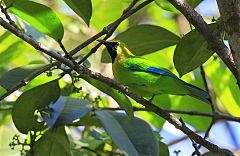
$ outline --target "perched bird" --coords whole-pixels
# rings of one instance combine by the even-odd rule
[[[114,77],[116,81],[124,85],[128,86],[130,90],[144,97],[154,97],[155,95],[162,94],[184,95],[188,95],[203,101],[209,104],[211,102],[209,94],[205,91],[197,87],[187,83],[183,81],[176,76],[167,69],[161,67],[157,64],[149,60],[133,55],[126,47],[122,45],[118,42],[110,42],[103,40],[97,40],[105,45],[111,57],[112,61],[112,68]]]

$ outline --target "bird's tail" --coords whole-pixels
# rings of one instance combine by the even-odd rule
[[[210,104],[212,103],[210,95],[205,91],[197,87],[187,83],[185,83],[185,85],[188,89],[190,92],[190,96],[191,96],[200,100],[206,103]]]

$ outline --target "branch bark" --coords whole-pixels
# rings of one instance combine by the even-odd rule
[[[191,139],[195,141],[195,142],[204,146],[211,151],[215,153],[221,154],[225,153],[224,150],[223,150],[216,145],[211,143],[203,138],[192,131],[184,124],[178,119],[164,110],[154,105],[150,102],[130,91],[129,91],[127,87],[121,85],[109,78],[103,76],[99,73],[94,72],[80,65],[76,64],[75,64],[70,60],[60,55],[53,50],[51,50],[42,45],[38,42],[23,32],[17,29],[13,26],[7,22],[0,18],[0,23],[4,28],[8,30],[21,39],[28,43],[36,49],[54,58],[58,61],[58,64],[60,62],[68,66],[80,74],[86,75],[92,78],[102,82],[116,89],[125,94],[133,99],[137,102],[142,104],[146,108],[151,111],[155,113],[166,120],[184,133]],[[154,0],[146,0],[137,7],[128,11],[131,13],[129,13],[115,21],[115,25],[113,25],[113,29],[125,19],[134,13],[138,10],[152,2]],[[88,45],[97,39],[105,34],[108,34],[108,30],[107,32],[105,28],[103,31],[97,34],[85,42],[80,45],[71,52],[72,55],[76,53],[84,47]]]
[[[240,79],[240,1],[238,0],[217,0],[217,2],[221,16],[221,20],[222,19],[224,24],[224,28],[227,33],[227,38],[229,42],[230,45],[233,58],[234,59],[238,74],[238,79]]]
[[[234,61],[230,50],[224,43],[221,38],[220,38],[212,33],[209,27],[200,14],[197,13],[190,5],[185,2],[181,0],[168,0],[172,5],[180,11],[195,28],[201,33],[208,43],[209,49],[216,52],[223,61],[227,67],[228,67],[235,77],[237,81],[239,88],[240,86],[240,78],[238,75],[238,71]]]
[[[166,112],[169,113],[182,114],[194,116],[197,116],[210,117],[215,119],[215,121],[221,120],[225,120],[232,121],[240,122],[240,117],[234,117],[227,114],[219,113],[209,113],[197,111],[189,111],[183,110],[167,109],[162,109]],[[109,110],[117,111],[120,110],[124,110],[121,108],[107,108],[103,107],[105,108],[100,108],[98,109]],[[151,111],[145,108],[133,107],[134,111]]]
[[[116,89],[125,94],[133,99],[137,102],[140,103],[148,109],[166,120],[170,123],[174,125],[177,129],[179,129],[191,139],[195,141],[197,143],[202,145],[211,151],[215,153],[221,154],[225,152],[224,151],[216,145],[204,139],[200,136],[195,133],[187,127],[178,119],[172,115],[166,112],[162,109],[154,105],[150,102],[139,96],[134,93],[130,92],[127,87],[121,85],[109,78],[103,76],[99,73],[94,72],[80,65],[73,64],[71,61],[46,48],[47,47],[43,46],[33,39],[27,35],[25,33],[18,30],[14,27],[5,21],[1,18],[0,19],[0,23],[4,28],[8,30],[21,39],[28,43],[36,49],[41,51],[46,54],[54,58],[64,64],[68,66],[80,74],[83,74],[100,81]]]
[[[110,24],[101,31],[85,41],[69,52],[68,56],[72,56],[93,42],[97,39],[107,34],[108,35],[104,37],[105,40],[109,38],[121,22],[123,21],[138,11],[152,2],[154,1],[152,0],[147,0],[143,2],[134,8],[133,8],[139,0],[134,0],[123,12],[122,16],[118,19],[112,23]],[[8,20],[10,24],[9,24],[0,17],[0,23],[3,27],[22,39],[31,45],[35,45],[35,49],[39,50],[38,46],[40,46],[42,50],[46,52],[43,53],[47,53],[54,58],[59,57],[59,59],[56,59],[57,61],[48,65],[41,70],[40,70],[38,74],[33,74],[29,75],[26,79],[30,81],[31,80],[41,74],[40,72],[44,72],[55,66],[60,64],[61,62],[60,60],[65,58],[60,56],[61,55],[53,57],[57,54],[56,53],[50,54],[52,53],[50,50],[43,46],[41,47],[41,44],[34,41],[31,41],[31,37],[26,34],[23,33],[12,21],[10,17],[7,13],[4,7],[3,7],[0,2],[1,7],[1,11],[4,13]],[[9,90],[4,94],[0,97],[0,101],[2,100],[26,84],[22,82],[21,82]],[[97,51],[97,50],[101,45],[101,43],[99,43],[94,47],[93,47],[89,53],[81,60],[77,63],[82,64],[88,57]],[[16,29],[12,28],[15,27]],[[31,43],[28,42],[33,42]]]

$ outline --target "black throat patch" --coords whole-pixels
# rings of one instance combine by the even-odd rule
[[[105,45],[111,57],[112,63],[113,63],[117,55],[117,48],[119,45],[119,43],[117,42],[107,42],[103,45]]]

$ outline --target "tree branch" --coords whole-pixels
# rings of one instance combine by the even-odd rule
[[[109,38],[120,23],[133,14],[145,6],[151,3],[154,0],[147,0],[137,6],[136,8],[132,9],[138,1],[139,0],[135,0],[123,11],[123,15],[118,19],[105,28],[100,32],[88,39],[72,50],[67,55],[71,57],[79,51],[93,42],[100,37],[101,37],[106,34],[109,34],[105,37],[104,38],[105,40]],[[6,22],[0,17],[0,23],[3,27],[11,32],[31,45],[35,45],[35,49],[39,50],[47,54],[51,52],[43,46],[39,48],[40,47],[37,47],[42,45],[40,43],[36,43],[36,41],[31,41],[31,37],[25,34],[18,29],[15,25],[16,24],[12,25],[10,22],[10,25]],[[29,75],[29,77],[25,79],[26,80],[25,82],[30,81],[37,76],[55,66],[60,64],[61,60],[65,57],[58,59],[57,58],[53,56],[57,54],[51,54],[53,55],[49,55],[56,59],[57,61],[45,67],[42,68],[44,69],[39,70],[38,74],[35,74]],[[4,95],[0,96],[0,101],[2,100],[20,88],[25,85],[24,81],[23,79],[23,82],[18,83],[18,84],[6,92]],[[91,54],[95,53],[97,49],[101,46],[101,42],[91,49],[91,51],[84,58],[80,60],[79,64],[83,63]],[[0,3],[1,7],[1,9],[3,8],[2,12],[6,15],[4,16],[9,16],[10,21],[11,19],[9,15],[8,15],[6,11]],[[111,34],[108,33],[108,30],[111,30]],[[12,28],[13,25],[16,29]],[[59,57],[61,57],[60,54]],[[33,43],[28,43],[31,42]]]
[[[238,83],[239,88],[240,86],[240,79],[238,75],[238,71],[236,66],[229,48],[225,45],[221,38],[220,38],[212,33],[209,27],[200,14],[199,14],[190,6],[186,2],[178,0],[167,0],[180,11],[195,28],[201,33],[208,43],[209,49],[216,52],[223,61],[227,67],[228,67],[235,77]]]
[[[44,66],[43,68],[27,76],[25,79],[18,83],[13,87],[7,91],[7,92],[0,96],[0,101],[2,100],[17,90],[22,87],[26,85],[27,84],[25,83],[30,81],[41,74],[53,67],[59,64],[58,62],[54,62],[54,63]]]
[[[219,10],[221,15],[221,19],[222,19],[224,24],[224,28],[227,33],[227,36],[226,36],[229,41],[233,58],[235,62],[238,73],[238,79],[240,79],[240,38],[239,40],[240,32],[240,1],[236,0],[217,0]]]
[[[172,109],[163,109],[165,112],[170,113],[182,114],[194,116],[199,116],[215,118],[215,121],[220,120],[224,120],[240,122],[240,117],[234,117],[227,114],[219,113],[210,113],[195,111],[178,110]],[[146,108],[133,107],[133,110],[136,111],[152,111]],[[117,111],[120,110],[124,110],[121,108],[100,108],[98,109],[109,110]]]
[[[46,54],[54,58],[59,62],[55,62],[57,63],[61,62],[62,63],[68,66],[80,74],[86,75],[92,78],[102,82],[116,89],[125,94],[144,106],[149,110],[155,113],[166,120],[187,135],[188,135],[189,138],[193,140],[197,143],[202,145],[213,152],[218,153],[224,153],[224,150],[223,150],[216,145],[211,143],[200,136],[196,134],[192,131],[186,126],[178,119],[164,110],[154,105],[150,102],[132,92],[127,89],[129,88],[122,85],[121,85],[109,78],[102,76],[100,73],[94,72],[80,65],[78,65],[74,64],[71,60],[69,60],[55,52],[54,50],[50,50],[29,36],[25,34],[25,33],[18,30],[13,26],[8,23],[1,18],[0,19],[0,23],[3,27],[11,32],[23,40],[28,43],[36,49],[41,51]],[[102,34],[101,32],[80,45],[76,48],[75,49],[72,53],[73,54],[77,53],[81,49],[97,39],[99,37],[106,33],[103,29]],[[115,21],[116,23],[117,24],[128,17],[131,14],[120,17],[123,19]],[[144,6],[148,4],[154,0],[148,0],[140,4]]]
[[[74,49],[70,52],[70,55],[74,55],[75,54],[86,46],[100,37],[106,34],[107,34],[104,38],[104,40],[108,39],[113,33],[119,25],[119,24],[130,16],[137,12],[137,11],[141,9],[147,5],[154,1],[155,0],[147,0],[143,2],[137,6],[135,8],[131,9],[136,4],[138,0],[134,0],[129,6],[129,7],[124,10],[122,16],[118,19],[112,23],[110,24],[106,27],[100,32],[88,40],[84,42],[80,45]],[[85,56],[84,57],[79,63],[80,64],[86,60],[89,56],[96,52],[99,47],[100,47],[102,43],[98,43],[94,48],[92,48],[90,52]]]
[[[144,106],[151,111],[155,113],[166,120],[170,123],[174,125],[177,129],[179,129],[193,140],[198,143],[201,144],[211,151],[216,153],[220,153],[225,152],[217,146],[205,140],[200,136],[196,134],[187,127],[180,122],[177,118],[170,114],[166,112],[162,109],[154,105],[150,102],[132,92],[129,91],[127,87],[121,85],[109,78],[103,76],[99,73],[94,72],[81,66],[78,67],[74,67],[73,69],[77,71],[80,74],[85,74],[89,76],[94,79],[98,80],[116,89],[125,94],[133,99],[137,102],[142,104]]]
[[[86,68],[81,65],[76,65],[74,64],[69,60],[59,55],[53,51],[49,50],[27,35],[25,33],[18,30],[14,27],[0,18],[0,25],[1,25],[5,28],[10,31],[17,36],[28,43],[36,49],[39,50],[63,63],[80,74],[83,74],[102,82],[116,89],[125,94],[133,99],[137,102],[140,103],[148,109],[152,111],[172,124],[177,128],[179,129],[197,143],[202,145],[211,151],[217,153],[224,153],[224,151],[216,145],[211,143],[200,136],[196,134],[187,127],[180,122],[177,118],[170,114],[166,112],[162,109],[154,105],[150,102],[139,96],[134,93],[130,92],[127,87],[121,85],[109,78],[103,76],[99,73],[94,72]]]

